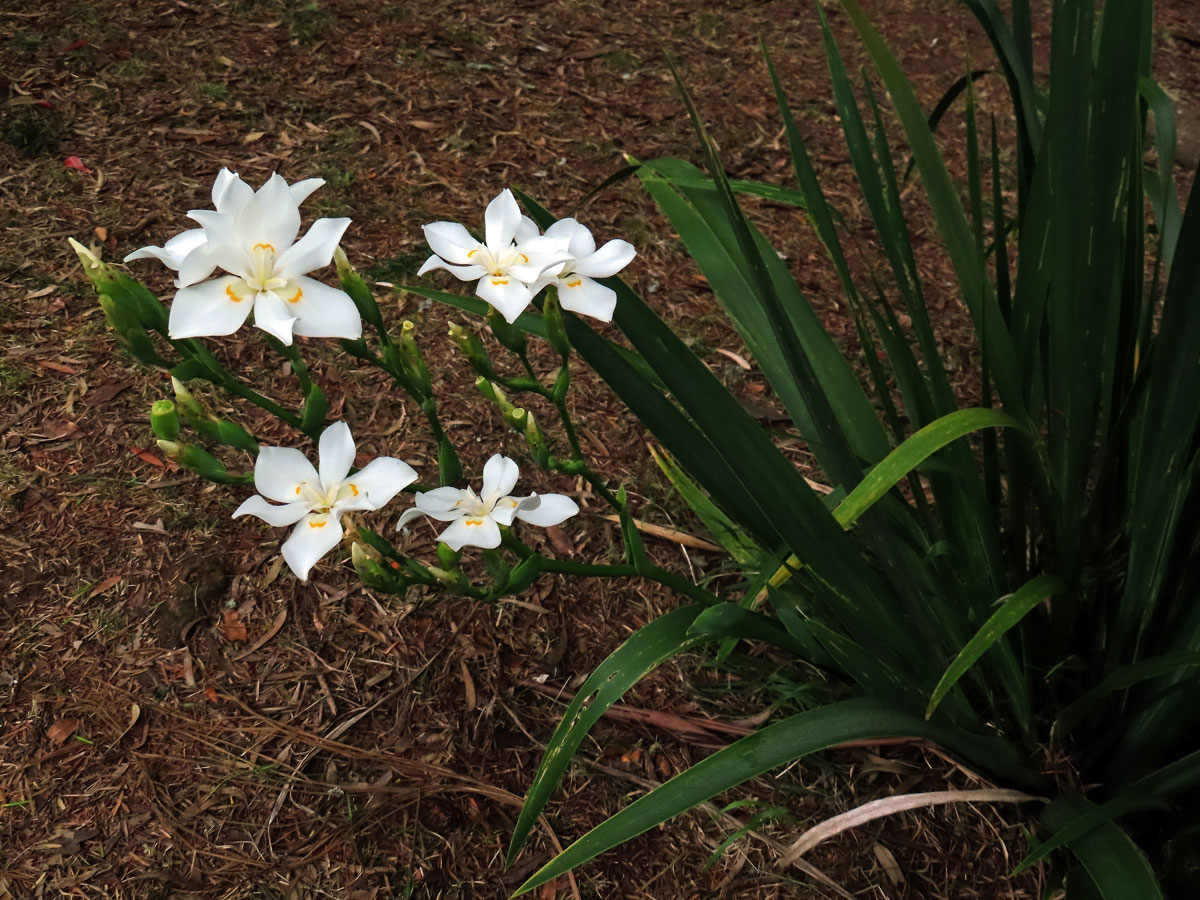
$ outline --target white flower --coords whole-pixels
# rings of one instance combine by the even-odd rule
[[[290,186],[280,175],[273,175],[256,193],[235,174],[223,169],[213,187],[214,210],[191,210],[188,215],[202,226],[176,236],[161,247],[145,247],[129,255],[128,259],[155,257],[179,272],[176,284],[179,289],[170,309],[169,332],[172,338],[228,335],[239,329],[253,309],[256,325],[289,345],[295,335],[356,339],[361,336],[361,320],[352,300],[344,292],[308,278],[304,274],[328,265],[350,219],[317,219],[304,237],[297,241],[300,225],[299,203],[324,182],[312,178]],[[205,281],[217,267],[230,274]]]
[[[496,453],[484,466],[482,491],[478,495],[469,488],[441,487],[415,495],[416,506],[404,512],[396,527],[401,530],[414,518],[423,514],[451,524],[437,538],[456,551],[467,545],[490,549],[501,544],[500,525],[510,526],[515,518],[543,527],[558,524],[579,512],[579,506],[567,496],[556,494],[532,495],[522,498],[510,495],[519,475],[516,462]]]
[[[616,292],[592,279],[613,276],[631,262],[636,255],[634,246],[625,240],[610,240],[598,249],[589,230],[573,218],[558,220],[546,230],[545,237],[567,241],[567,248],[570,258],[560,266],[549,269],[533,288],[534,292],[549,284],[555,284],[561,308],[608,322],[612,320],[617,298]]]
[[[537,290],[531,288],[547,269],[568,259],[566,238],[541,236],[532,220],[523,216],[510,190],[506,189],[489,203],[485,213],[485,241],[481,243],[472,237],[462,224],[443,221],[423,226],[427,242],[434,253],[418,271],[418,276],[435,269],[445,269],[463,281],[477,280],[476,294],[495,308],[509,323],[513,322],[529,304]]]
[[[255,487],[262,496],[254,495],[240,505],[232,516],[254,515],[275,526],[298,524],[281,548],[285,561],[300,580],[306,580],[311,567],[324,555],[340,543],[343,533],[340,521],[341,514],[353,510],[376,510],[388,503],[399,491],[416,479],[417,473],[407,464],[392,457],[378,457],[353,475],[349,474],[356,452],[348,426],[342,421],[325,428],[319,440],[319,473],[299,449],[261,446],[255,465]],[[264,497],[282,504],[270,504]]]

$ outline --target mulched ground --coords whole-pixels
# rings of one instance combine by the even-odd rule
[[[386,281],[407,281],[425,256],[419,225],[440,218],[475,222],[501,186],[520,186],[563,214],[622,163],[621,154],[695,156],[695,145],[662,57],[675,57],[736,175],[786,182],[786,152],[755,41],[766,34],[861,266],[871,266],[871,246],[830,101],[814,12],[784,3],[405,2],[156,2],[50,3],[0,11],[0,226],[0,794],[0,897],[241,898],[503,897],[559,846],[730,738],[703,721],[752,719],[785,701],[761,673],[781,663],[763,652],[720,670],[692,658],[652,676],[627,699],[646,715],[601,723],[519,863],[504,873],[501,850],[562,703],[528,686],[537,677],[568,690],[628,634],[678,601],[650,584],[544,579],[517,602],[491,608],[434,595],[392,599],[367,592],[331,555],[304,586],[279,567],[277,530],[228,516],[248,491],[207,486],[162,458],[147,433],[147,408],[170,387],[116,351],[65,238],[89,240],[111,260],[177,233],[224,164],[256,183],[275,170],[294,180],[318,173],[329,182],[308,204],[308,214],[353,216],[344,245],[353,263]],[[707,856],[737,825],[701,812],[649,833],[539,892],[539,898],[819,897],[837,893],[771,861],[804,826],[878,795],[979,783],[930,749],[887,746],[841,750],[728,796],[787,806],[791,818],[769,822],[706,869]],[[1012,881],[1006,874],[1024,848],[1017,811],[946,807],[865,827],[816,849],[809,860],[858,897],[1040,897],[1040,873]],[[641,250],[627,277],[741,396],[768,415],[772,405],[760,376],[729,357],[744,351],[664,221],[632,183],[603,193],[578,213],[600,238],[625,236]],[[364,453],[402,456],[426,474],[437,468],[415,410],[375,374],[319,341],[303,348]],[[655,473],[642,432],[601,384],[581,376],[571,398],[599,470],[630,487],[641,519],[694,534],[699,529]],[[874,14],[929,106],[986,48],[970,19],[950,0],[891,3]],[[446,335],[446,310],[381,290],[389,321],[414,320],[469,473],[496,449],[522,452],[478,398]],[[836,337],[852,331],[815,243],[787,209],[752,204]],[[1160,79],[1179,101],[1185,138],[1200,100],[1200,43],[1185,0],[1159,10]],[[617,537],[582,486],[525,470],[529,488],[575,493],[585,508],[546,549],[583,560],[610,559]],[[922,257],[942,337],[962,364],[962,393],[971,394],[970,342],[944,266],[933,251]],[[289,403],[299,399],[278,363],[250,331],[210,343],[230,365]],[[650,538],[658,562],[695,578],[722,576],[722,558]],[[286,429],[238,407],[237,416],[266,443],[296,443]],[[133,270],[159,291],[170,289],[161,267],[141,262]],[[937,249],[918,208],[913,226],[919,248]],[[431,557],[433,531],[416,529],[411,552]],[[858,58],[841,17],[830,11],[850,60]],[[982,80],[981,105],[999,102],[1000,84]],[[369,520],[381,529],[396,517],[392,509]]]

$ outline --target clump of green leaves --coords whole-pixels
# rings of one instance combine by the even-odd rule
[[[61,118],[52,111],[33,105],[23,105],[8,109],[0,120],[0,137],[23,155],[30,157],[56,153],[66,130]]]

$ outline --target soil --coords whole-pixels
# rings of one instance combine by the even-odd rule
[[[305,208],[310,216],[351,215],[343,246],[354,264],[380,282],[410,282],[427,254],[419,226],[443,218],[478,225],[485,203],[504,186],[520,187],[560,214],[576,213],[601,240],[624,236],[640,250],[626,277],[747,403],[772,409],[761,374],[737,363],[746,352],[663,218],[631,180],[578,203],[631,155],[697,157],[696,145],[663,56],[676,60],[735,176],[788,183],[786,148],[757,43],[765,35],[860,267],[872,266],[872,242],[832,106],[815,11],[804,4],[565,0],[402,3],[156,0],[99,4],[54,1],[0,5],[0,225],[0,799],[0,897],[503,898],[553,853],[638,795],[732,739],[712,723],[755,724],[806,699],[785,697],[762,675],[785,664],[757,646],[719,668],[700,656],[666,666],[626,697],[627,714],[598,725],[516,866],[503,870],[503,846],[563,703],[537,684],[569,691],[630,632],[679,603],[669,592],[640,582],[545,578],[515,602],[492,607],[431,593],[394,599],[362,589],[347,561],[328,556],[304,585],[279,564],[279,530],[229,515],[249,490],[208,485],[162,456],[147,429],[148,406],[171,386],[116,348],[66,237],[90,243],[110,261],[179,233],[224,165],[257,185],[272,172],[327,180]],[[983,784],[932,748],[888,745],[837,750],[717,800],[729,814],[689,813],[539,890],[537,898],[838,897],[837,890],[773,862],[803,828],[875,796]],[[1041,872],[1007,876],[1025,847],[1019,808],[961,806],[904,814],[846,833],[814,850],[808,860],[855,897],[1041,897]],[[480,397],[445,328],[461,314],[379,287],[389,324],[412,319],[469,476],[499,449],[523,462],[523,487],[573,494],[585,511],[554,534],[526,533],[549,552],[595,562],[613,558],[619,537],[583,484],[538,473]],[[431,476],[437,462],[415,406],[327,342],[304,341],[302,349],[364,455],[397,455]],[[570,400],[598,469],[629,488],[639,519],[705,538],[657,473],[638,425],[599,381],[580,372]],[[968,66],[990,58],[987,42],[957,2],[902,0],[869,9],[929,108]],[[1200,35],[1188,0],[1169,0],[1157,10],[1158,77],[1180,104],[1181,160],[1194,159],[1200,94]],[[816,242],[787,207],[750,203],[832,333],[854,351],[853,328]],[[960,391],[970,398],[973,344],[930,225],[915,207],[912,227],[938,318],[939,337],[961,365]],[[289,405],[301,399],[286,370],[249,328],[208,344],[233,368]],[[650,536],[648,548],[661,566],[728,584],[731,565],[719,555]],[[204,402],[236,416],[266,444],[300,444],[287,427],[205,392]],[[783,806],[709,865],[709,855],[756,810]],[[954,112],[943,125],[952,172],[965,172]],[[129,269],[169,297],[171,279],[152,261]],[[1003,116],[1001,81],[979,81],[980,106]],[[843,16],[827,8],[849,62],[862,59]],[[405,549],[432,560],[434,531],[418,527]],[[389,529],[399,505],[368,520]],[[459,291],[459,283],[430,275],[422,283]]]

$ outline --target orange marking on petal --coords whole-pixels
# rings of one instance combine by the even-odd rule
[[[529,262],[529,258],[526,254],[522,253],[520,253],[521,258],[523,259],[524,263],[528,264]]]
[[[353,483],[349,483],[348,486],[353,492],[354,496],[357,497],[360,493],[358,488]]]
[[[573,288],[581,286],[582,282],[581,279],[576,279],[575,281],[567,282],[567,287]]]
[[[289,303],[295,303],[299,301],[303,295],[302,289],[298,286],[297,286],[295,295],[291,298],[287,298]]]
[[[300,495],[301,494],[302,486],[298,485],[295,490],[296,495]]]
[[[232,284],[227,284],[225,288],[225,292],[233,302],[241,303],[244,298],[238,296],[233,290]]]
[[[510,281],[507,279],[494,279],[490,282],[494,285],[507,285]]]
[[[484,523],[484,519],[465,519],[464,523],[469,526],[479,526]]]
[[[309,521],[308,524],[310,528],[320,528],[324,527],[328,524],[327,520],[325,521]]]
[[[472,250],[467,253],[467,257],[468,259],[476,253],[478,252],[478,248]]]
[[[272,252],[276,252],[276,248],[272,244],[268,243],[259,243],[254,245],[252,249],[256,249],[255,250],[264,248],[269,250]]]

